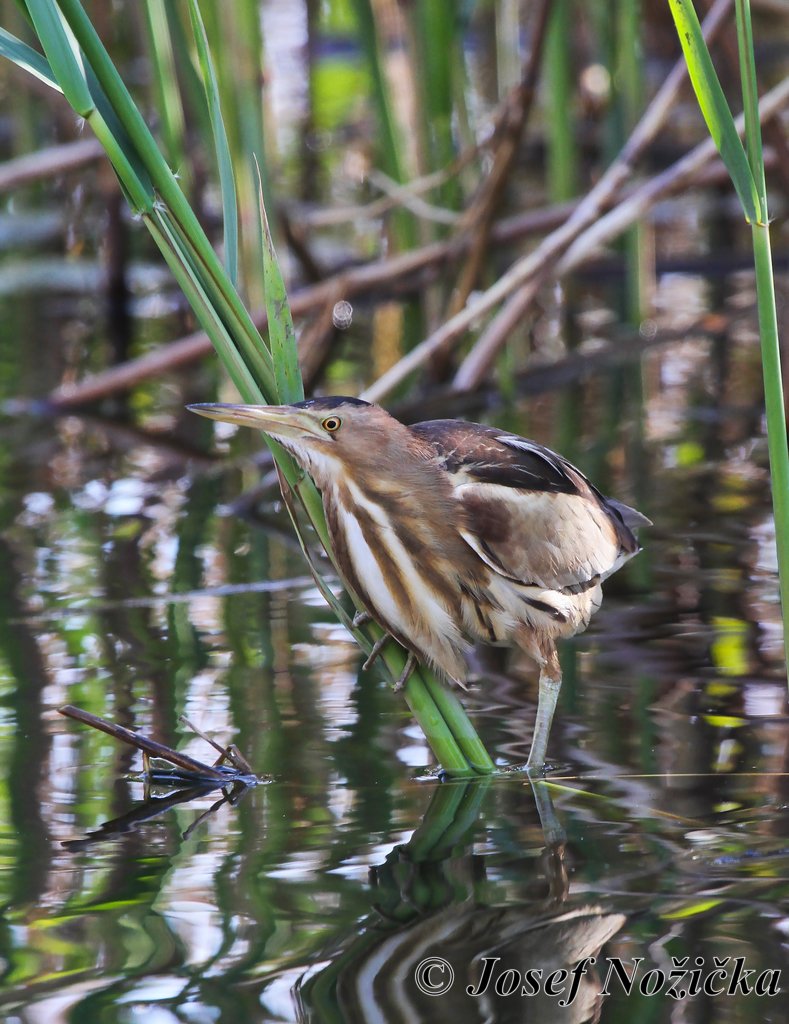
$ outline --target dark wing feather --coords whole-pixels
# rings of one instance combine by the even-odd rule
[[[462,503],[466,514],[466,540],[491,568],[514,581],[569,593],[580,592],[606,578],[639,549],[630,525],[644,525],[638,512],[602,496],[579,470],[559,455],[533,441],[493,428],[459,421],[441,420],[416,424],[410,430],[428,444],[452,479],[456,498]]]
[[[412,425],[409,430],[432,446],[451,475],[470,473],[481,483],[486,482],[503,486],[561,493],[574,493],[577,485],[565,470],[566,461],[543,446],[495,428],[456,420],[434,420]]]

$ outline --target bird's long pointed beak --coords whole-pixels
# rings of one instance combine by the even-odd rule
[[[313,424],[303,410],[287,406],[267,406],[215,403],[203,403],[186,406],[190,411],[211,419],[259,429],[275,437],[303,437],[314,432]]]

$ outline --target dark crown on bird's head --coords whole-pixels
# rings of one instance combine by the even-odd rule
[[[348,396],[323,396],[307,399],[293,404],[293,407],[319,411],[332,410],[345,406],[362,407],[369,407],[370,403],[360,399]]]

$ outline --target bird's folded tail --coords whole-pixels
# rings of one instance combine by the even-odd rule
[[[626,526],[631,529],[636,529],[640,527],[647,527],[653,525],[650,519],[637,510],[616,499],[608,497],[605,500],[607,504],[617,512]]]

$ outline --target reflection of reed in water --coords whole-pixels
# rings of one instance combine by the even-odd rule
[[[300,1020],[386,1021],[518,1021],[585,1022],[596,1015],[602,983],[593,966],[586,964],[623,925],[626,918],[599,905],[571,905],[563,858],[563,838],[543,789],[538,804],[549,842],[542,868],[548,894],[544,899],[503,907],[479,903],[480,883],[485,883],[485,859],[473,853],[474,830],[485,782],[439,787],[420,825],[409,842],[394,849],[383,864],[371,871],[375,909],[356,935],[341,937],[322,968],[303,974],[294,990]],[[554,995],[545,993],[545,980],[554,975]]]

